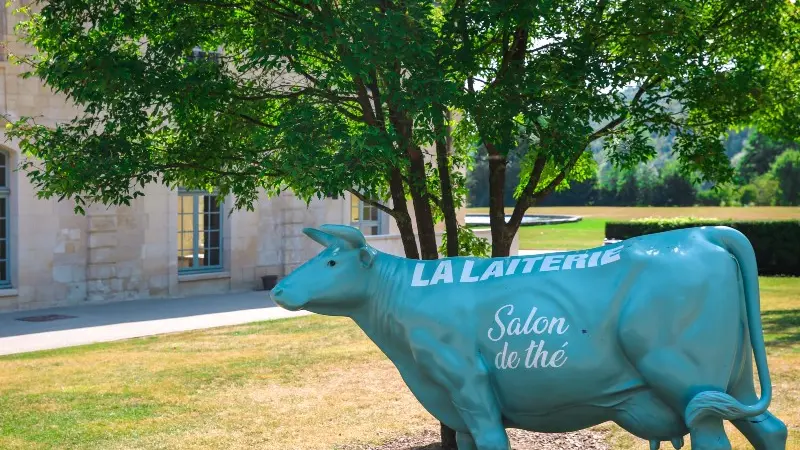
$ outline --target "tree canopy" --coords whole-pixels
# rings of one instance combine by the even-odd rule
[[[452,168],[468,162],[465,151],[481,146],[487,153],[494,254],[506,254],[526,209],[553,191],[593,174],[590,145],[602,144],[607,160],[626,168],[655,156],[650,134],[674,135],[673,149],[682,172],[707,180],[728,180],[733,173],[721,141],[730,129],[754,124],[772,136],[795,139],[800,135],[800,31],[798,9],[792,0],[710,0],[705,2],[621,0],[518,2],[490,0],[405,1],[321,0],[233,0],[221,3],[201,0],[63,0],[42,4],[18,30],[39,53],[21,58],[31,72],[81,106],[83,115],[54,127],[37,126],[30,118],[15,119],[7,134],[20,139],[24,150],[35,157],[29,173],[42,194],[109,203],[129,202],[149,182],[211,187],[236,195],[237,207],[250,206],[261,188],[271,192],[289,187],[305,199],[351,191],[394,215],[406,236],[412,229],[403,200],[411,196],[424,254],[432,258],[433,222],[444,216],[450,235],[463,178]],[[521,160],[520,181],[514,192],[517,203],[510,221],[504,216],[505,169],[510,156]],[[392,208],[381,202],[391,197]]]

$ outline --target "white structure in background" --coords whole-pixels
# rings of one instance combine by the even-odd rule
[[[264,196],[258,200],[254,211],[238,211],[229,216],[226,206],[233,204],[232,200],[203,192],[168,189],[160,185],[147,185],[144,197],[135,200],[129,207],[91,206],[84,216],[74,214],[72,201],[39,200],[24,173],[14,171],[20,160],[19,149],[10,141],[0,147],[0,311],[5,311],[145,298],[183,296],[259,289],[263,275],[283,276],[317,253],[321,248],[301,233],[303,227],[332,223],[350,224],[363,230],[371,244],[380,250],[399,255],[403,253],[396,224],[384,213],[349,196],[312,202],[309,206],[289,193],[271,198]],[[24,80],[18,76],[22,68],[8,63],[2,50],[0,65],[0,110],[11,117],[36,116],[39,123],[53,123],[70,119],[76,115],[75,107],[35,79]],[[0,21],[2,34],[11,51],[20,54],[30,51],[8,34],[16,20],[6,7]],[[488,237],[488,230],[480,235]]]

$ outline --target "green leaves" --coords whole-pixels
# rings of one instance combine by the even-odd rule
[[[590,176],[595,165],[586,147],[601,140],[608,160],[621,167],[632,167],[655,156],[651,135],[673,136],[681,170],[703,180],[726,181],[732,173],[719,140],[728,129],[753,124],[769,134],[795,140],[800,134],[800,16],[797,6],[784,0],[749,2],[668,0],[656,3],[637,0],[514,2],[491,0],[428,2],[301,1],[177,2],[162,0],[65,0],[46,3],[17,28],[37,54],[15,57],[30,68],[27,76],[35,76],[79,105],[83,113],[73,121],[45,127],[27,118],[14,118],[9,132],[34,159],[26,166],[41,195],[74,198],[80,202],[124,203],[141,194],[143,185],[153,181],[199,188],[213,187],[236,196],[236,207],[251,207],[261,189],[272,193],[289,187],[306,200],[356,189],[373,199],[387,199],[389,174],[394,168],[409,180],[409,151],[432,147],[445,111],[456,111],[450,168],[470,167],[479,144],[490,144],[502,158],[522,158],[523,179],[516,190],[517,198],[542,196]],[[436,208],[438,172],[429,165],[424,183]],[[456,197],[464,194],[464,177],[452,170]],[[546,159],[541,173],[534,170],[537,157]],[[537,177],[533,191],[523,192],[532,176]]]

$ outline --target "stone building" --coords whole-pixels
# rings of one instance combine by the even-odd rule
[[[260,197],[254,211],[237,211],[229,216],[226,207],[234,202],[201,192],[172,190],[160,185],[146,186],[145,196],[136,200],[128,207],[108,207],[97,205],[87,208],[85,216],[74,214],[72,202],[39,199],[24,173],[14,170],[21,158],[18,147],[4,136],[0,143],[0,311],[5,311],[146,298],[185,296],[259,289],[263,275],[284,275],[317,253],[320,247],[301,233],[303,227],[331,223],[351,224],[362,229],[374,247],[391,253],[403,254],[396,226],[387,215],[349,196],[312,202],[309,206],[289,193],[272,198]],[[0,54],[0,110],[9,117],[34,116],[41,123],[53,123],[75,117],[77,110],[62,97],[54,94],[38,80],[19,78],[22,68],[7,62],[7,51],[23,54],[26,50],[11,34],[15,18],[7,7],[0,21],[0,28],[8,45]]]

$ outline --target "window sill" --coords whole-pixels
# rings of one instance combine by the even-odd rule
[[[0,288],[0,297],[7,297],[18,296],[18,290],[13,288]]]
[[[224,271],[220,272],[191,273],[178,274],[178,282],[186,282],[199,281],[221,279],[230,278],[230,272]]]

